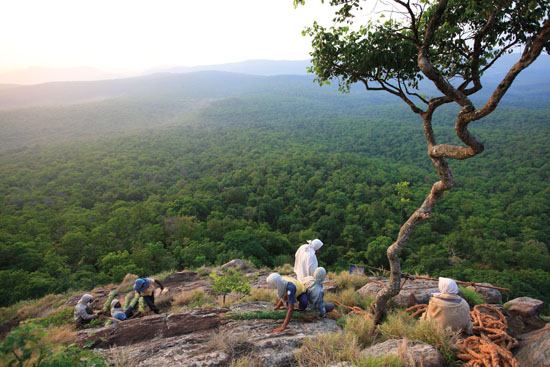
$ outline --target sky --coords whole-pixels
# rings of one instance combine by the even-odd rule
[[[60,68],[88,66],[111,72],[135,72],[158,67],[204,65],[235,62],[252,59],[291,60],[303,60],[309,58],[310,40],[301,35],[301,31],[316,20],[325,25],[331,25],[334,9],[318,0],[309,0],[306,5],[294,9],[292,0],[65,0],[0,0],[0,72],[35,66],[56,67]]]

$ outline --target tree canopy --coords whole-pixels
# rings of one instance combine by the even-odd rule
[[[462,0],[397,0],[377,1],[373,11],[381,14],[382,19],[369,20],[357,25],[356,20],[361,20],[368,1],[356,0],[329,0],[330,5],[337,7],[334,20],[336,25],[328,29],[316,23],[304,32],[312,37],[312,71],[317,74],[320,84],[338,77],[341,89],[348,90],[351,84],[361,82],[367,90],[383,91],[399,97],[413,112],[421,117],[429,155],[440,178],[434,185],[422,204],[403,225],[393,245],[387,249],[392,271],[389,288],[381,290],[377,296],[375,321],[379,322],[384,314],[387,300],[399,292],[401,269],[399,256],[416,226],[424,220],[429,219],[434,208],[444,192],[455,184],[447,159],[465,160],[483,152],[484,144],[469,131],[468,126],[492,113],[519,73],[530,65],[545,50],[550,52],[550,1],[482,0],[478,1]],[[519,59],[502,77],[501,81],[481,107],[476,107],[471,97],[483,88],[481,77],[502,55],[521,47]],[[432,124],[433,112],[449,102],[458,105],[460,109],[455,118],[455,131],[462,144],[437,144]],[[436,88],[434,97],[427,97],[421,92],[423,79],[429,80]],[[304,4],[304,0],[294,0],[295,5]]]

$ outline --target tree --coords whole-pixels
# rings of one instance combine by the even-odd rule
[[[232,269],[228,269],[225,275],[218,276],[215,271],[210,274],[210,278],[212,279],[212,289],[216,294],[220,294],[224,297],[222,302],[225,307],[225,301],[226,295],[232,292],[237,292],[245,294],[250,294],[250,286],[248,281],[241,273],[237,271]]]
[[[387,252],[391,267],[390,286],[377,294],[375,322],[379,324],[386,311],[386,301],[399,293],[401,269],[399,256],[414,229],[420,222],[427,220],[444,192],[452,188],[454,181],[447,159],[467,160],[483,152],[485,145],[468,130],[469,124],[482,119],[493,112],[520,72],[529,66],[543,51],[550,52],[550,2],[546,0],[390,0],[373,2],[382,19],[355,26],[356,15],[364,15],[362,6],[367,0],[329,0],[330,6],[339,6],[334,19],[336,25],[328,29],[316,23],[304,32],[312,37],[312,72],[316,73],[318,82],[322,84],[338,77],[341,90],[347,91],[353,83],[361,83],[368,91],[384,91],[402,99],[422,120],[429,156],[440,178],[432,187],[425,200],[402,226],[396,239]],[[482,89],[481,76],[503,55],[522,48],[520,58],[508,71],[482,106],[477,108],[471,98]],[[455,131],[463,146],[437,143],[432,125],[432,117],[439,107],[452,103],[461,107],[455,119]],[[419,91],[425,88],[424,77],[436,87],[436,96],[429,98]],[[304,4],[304,0],[294,0],[295,6]],[[365,7],[372,10],[372,4]],[[390,20],[383,20],[388,15]]]

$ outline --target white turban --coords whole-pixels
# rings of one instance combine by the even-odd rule
[[[288,282],[283,279],[278,273],[271,273],[267,278],[267,283],[273,288],[277,289],[277,294],[279,299],[283,299],[287,286]]]
[[[309,288],[316,283],[318,283],[322,284],[326,277],[326,272],[325,268],[321,267],[317,267],[319,268],[316,268],[313,276],[308,276],[303,279],[302,283],[307,290]]]
[[[319,250],[324,244],[318,239],[312,240],[314,241],[309,240],[307,244],[302,245],[297,251],[295,255],[295,262],[294,271],[297,275],[297,279],[302,282],[305,277],[309,276],[313,276],[314,271],[318,266],[318,262],[315,253],[315,251]]]
[[[455,281],[451,279],[442,277],[439,277],[439,282],[438,286],[439,290],[443,295],[444,293],[451,294],[455,294],[455,295],[459,293],[459,290],[457,285]]]

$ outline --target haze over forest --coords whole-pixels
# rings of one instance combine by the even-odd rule
[[[385,248],[393,241],[404,218],[416,208],[436,178],[425,152],[421,123],[393,98],[356,87],[348,94],[340,93],[335,85],[319,87],[310,75],[288,75],[289,63],[264,61],[230,65],[213,70],[172,73],[165,72],[112,80],[57,82],[26,86],[5,86],[0,89],[0,273],[4,286],[0,291],[1,306],[67,289],[85,289],[122,279],[126,273],[146,275],[164,270],[222,263],[236,257],[249,259],[258,265],[273,266],[291,263],[296,248],[307,239],[319,237],[326,243],[319,261],[334,271],[356,263],[386,268]],[[505,298],[528,295],[550,302],[550,232],[546,224],[550,218],[550,150],[547,143],[550,130],[550,78],[548,56],[544,55],[519,77],[494,114],[473,128],[486,143],[486,152],[468,163],[452,162],[458,187],[446,194],[430,220],[420,226],[413,235],[402,258],[405,271],[499,284],[512,289]],[[444,141],[455,142],[453,108],[447,108],[435,115],[437,132]],[[487,87],[495,84],[499,69],[508,66],[516,55],[509,55],[484,79]],[[395,187],[399,182],[411,182],[404,205]],[[254,64],[254,74],[243,72]]]

